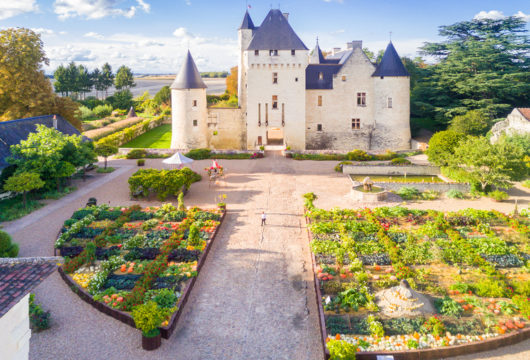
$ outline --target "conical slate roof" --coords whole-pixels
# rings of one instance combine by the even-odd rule
[[[309,61],[310,64],[323,64],[325,61],[325,59],[320,48],[317,40],[316,46],[313,52]]]
[[[203,81],[198,70],[189,50],[182,66],[179,72],[171,86],[171,89],[193,89],[208,88]]]
[[[290,26],[287,20],[280,10],[276,9],[272,9],[267,15],[259,28],[256,30],[247,50],[308,50],[308,49]]]
[[[255,29],[255,27],[251,18],[249,14],[248,10],[247,10],[244,17],[243,21],[239,29],[251,29],[249,30]]]
[[[410,75],[404,66],[391,41],[387,47],[380,63],[377,67],[375,71],[372,76],[392,76],[396,77],[401,76],[408,77]]]

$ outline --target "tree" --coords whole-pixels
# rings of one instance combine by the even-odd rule
[[[439,62],[430,69],[431,73],[423,88],[424,101],[431,104],[430,115],[436,118],[438,122],[445,124],[454,116],[465,114],[468,110],[481,109],[494,118],[504,117],[515,105],[530,103],[530,59],[528,52],[530,48],[525,21],[518,17],[513,16],[499,19],[476,19],[440,27],[439,34],[447,39],[442,42],[425,44],[422,48],[423,55],[438,57]]]
[[[96,154],[94,150],[94,145],[92,141],[83,141],[83,138],[80,136],[71,136],[66,138],[66,143],[62,150],[62,160],[73,165],[76,168],[82,167],[83,171],[83,180],[85,180],[86,170],[86,166],[93,163],[97,161]]]
[[[117,153],[118,153],[119,149],[117,147],[110,145],[102,144],[98,144],[95,149],[96,154],[99,156],[104,157],[105,164],[104,167],[106,170],[107,166],[107,158]]]
[[[27,208],[27,193],[33,190],[42,188],[45,184],[45,182],[41,180],[39,174],[30,172],[20,172],[7,179],[4,188],[9,191],[12,191],[16,193],[23,193],[23,199],[24,207]]]
[[[113,96],[107,98],[107,101],[110,102],[114,109],[118,109],[127,110],[134,104],[133,97],[133,96],[130,90],[124,90],[113,93]]]
[[[471,110],[462,115],[455,116],[451,121],[449,129],[457,133],[469,135],[478,136],[485,135],[489,129],[491,125],[490,124],[491,119],[484,112],[480,110]]]
[[[449,161],[449,166],[456,169],[463,170],[468,181],[473,184],[479,184],[483,192],[487,191],[488,186],[505,187],[512,187],[511,181],[519,179],[526,173],[523,161],[523,151],[520,147],[508,142],[492,144],[486,137],[469,137],[458,145],[454,150],[454,154]]]
[[[113,74],[111,65],[107,63],[105,63],[102,68],[101,75],[101,87],[105,92],[105,97],[108,97],[108,88],[109,88],[113,85],[114,81],[114,74]]]
[[[68,109],[78,106],[71,100],[62,100],[55,94],[50,82],[42,69],[42,64],[48,64],[48,60],[45,55],[42,42],[39,35],[31,30],[23,28],[0,30],[0,121],[4,121],[28,117],[58,113],[80,130],[82,124],[75,117],[74,113]]]
[[[19,249],[18,244],[12,242],[12,239],[10,235],[4,231],[0,230],[0,257],[2,258],[6,258],[6,257],[10,258],[15,257],[18,255]]]
[[[230,74],[226,79],[226,92],[231,95],[237,95],[238,93],[238,67],[236,66],[237,67],[232,67],[230,70]]]
[[[117,74],[116,75],[114,83],[117,90],[126,89],[126,90],[132,87],[136,86],[134,79],[133,74],[131,69],[124,65],[122,65],[118,70]]]
[[[426,152],[428,156],[428,160],[432,163],[438,166],[447,166],[450,160],[454,153],[455,148],[459,145],[461,141],[465,139],[465,135],[456,132],[451,130],[436,132],[431,138],[429,142],[429,146]]]
[[[171,90],[169,86],[164,86],[158,91],[153,100],[159,105],[165,104],[169,104],[171,100]]]

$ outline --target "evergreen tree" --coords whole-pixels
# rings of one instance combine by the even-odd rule
[[[111,65],[107,63],[105,63],[102,68],[101,75],[101,81],[100,83],[101,89],[105,91],[105,97],[108,97],[108,90],[114,83],[114,74],[113,74]]]
[[[128,89],[132,87],[136,86],[134,79],[133,74],[131,69],[124,65],[122,65],[118,70],[117,74],[116,75],[114,83],[117,90]]]

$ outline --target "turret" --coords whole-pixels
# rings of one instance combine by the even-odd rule
[[[374,80],[374,92],[376,96],[375,119],[376,123],[375,128],[376,136],[382,140],[377,144],[372,144],[372,149],[410,149],[410,141],[411,137],[410,128],[410,76],[393,45],[391,41],[387,47],[381,61],[372,76]]]
[[[318,37],[317,40],[315,48],[309,60],[309,63],[312,64],[320,64],[324,63],[324,57],[318,43]]]
[[[246,63],[244,58],[244,54],[252,38],[255,28],[254,24],[247,9],[245,14],[241,25],[238,30],[239,49],[240,53],[238,67],[238,101],[240,106],[246,103],[246,92],[245,88],[246,80]]]
[[[187,149],[208,147],[207,134],[207,113],[206,86],[200,75],[189,50],[180,70],[171,86],[172,102],[172,134],[171,149]]]

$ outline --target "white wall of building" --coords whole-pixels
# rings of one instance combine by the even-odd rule
[[[206,89],[172,89],[172,135],[171,148],[183,150],[208,147],[208,141],[207,139],[209,135],[207,121],[207,110]],[[193,125],[196,120],[196,126]]]
[[[31,335],[31,331],[29,325],[29,294],[27,294],[0,319],[0,356],[2,360],[27,360],[29,357],[29,342]]]

